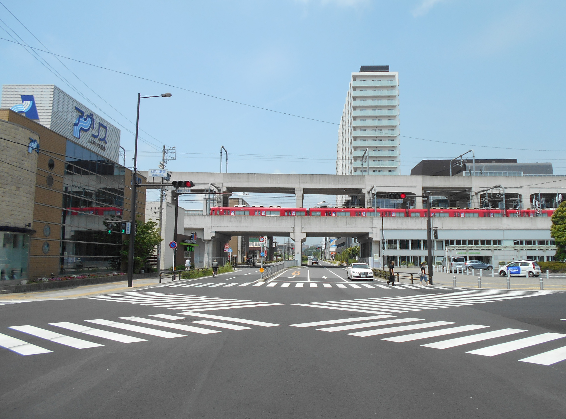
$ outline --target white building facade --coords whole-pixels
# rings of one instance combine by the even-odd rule
[[[336,175],[400,175],[399,108],[399,87],[398,72],[389,72],[389,65],[383,66],[362,66],[359,72],[352,73],[351,79],[338,133]]]

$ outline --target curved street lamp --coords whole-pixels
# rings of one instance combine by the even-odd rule
[[[159,95],[142,96],[138,92],[137,111],[135,141],[134,164],[132,183],[132,192],[131,215],[131,224],[129,248],[128,261],[128,272],[127,270],[128,287],[132,287],[133,285],[134,251],[135,247],[134,245],[136,232],[136,211],[137,189],[137,158],[138,144],[139,122],[140,102],[142,98],[167,97],[171,97],[172,93],[166,93]]]

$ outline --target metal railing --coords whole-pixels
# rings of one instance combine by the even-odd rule
[[[296,260],[288,260],[284,261],[278,262],[264,266],[264,271],[261,275],[261,280],[266,280],[278,273],[288,268],[298,266]]]

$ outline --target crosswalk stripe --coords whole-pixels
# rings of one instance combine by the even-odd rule
[[[29,325],[25,325],[21,326],[12,326],[9,328],[47,340],[67,346],[69,346],[78,349],[83,349],[95,347],[104,346],[100,344],[79,339],[71,337],[54,332],[44,329]]]
[[[311,282],[310,285],[311,288],[315,288],[317,287],[317,283]]]
[[[263,285],[265,283],[261,282],[259,282],[255,284],[252,286],[258,287]]]
[[[325,283],[323,284],[324,288],[331,288],[332,287],[331,284]]]
[[[291,284],[287,282],[285,283],[284,283],[280,286],[283,287],[289,287],[290,285]]]
[[[194,321],[193,323],[206,325],[216,327],[224,328],[234,330],[242,330],[251,329],[251,328],[246,326],[242,326],[218,322],[209,320],[197,320],[199,321]]]
[[[156,314],[148,316],[153,317],[161,318],[169,320],[180,320],[184,319],[184,317],[165,314]]]
[[[524,362],[531,363],[548,366],[562,361],[566,360],[566,347],[562,347],[556,349],[533,356],[521,359],[518,361]]]
[[[197,327],[187,325],[183,324],[172,323],[158,320],[149,319],[133,316],[128,317],[120,317],[121,319],[146,324],[163,327],[189,332],[202,334],[206,334],[219,333],[219,331]]]
[[[494,356],[521,349],[547,342],[565,337],[566,335],[555,333],[544,333],[542,334],[517,340],[470,351],[466,352],[468,353],[485,356]]]
[[[303,287],[304,283],[299,283],[301,282],[295,284],[297,285],[294,287]]]
[[[346,288],[346,285],[344,284],[338,283],[335,285],[339,288]]]
[[[48,323],[51,325],[77,332],[82,333],[93,336],[107,339],[124,343],[129,343],[145,341],[147,340],[139,338],[99,329],[92,328],[88,326],[76,324],[68,322],[61,322],[57,323]]]
[[[230,321],[230,322],[247,324],[266,327],[272,327],[279,326],[279,324],[258,321],[245,319],[222,316],[209,314],[205,314],[200,312],[193,312],[190,311],[182,313],[189,316],[205,318],[216,320]]]
[[[24,356],[33,355],[53,352],[46,349],[26,342],[22,340],[6,335],[0,333],[0,347],[3,347]]]
[[[361,288],[359,285],[350,283],[347,285],[349,285],[353,288]]]
[[[420,345],[423,346],[438,349],[445,349],[468,344],[482,341],[506,336],[514,334],[519,333],[525,332],[526,330],[515,329],[507,328],[508,329],[503,329],[486,332],[457,338],[449,339],[431,343]]]
[[[461,326],[432,331],[423,332],[415,333],[383,339],[384,340],[395,342],[405,342],[417,340],[446,335],[464,332],[474,330],[490,327],[483,325],[464,325],[466,326]]]
[[[347,323],[350,322],[363,321],[380,319],[392,317],[388,315],[378,315],[376,316],[372,316],[360,317],[340,319],[324,321],[304,323],[295,324],[289,325],[292,327],[306,327],[321,326],[333,324]]]
[[[318,330],[328,332],[332,332],[358,329],[371,327],[375,327],[393,324],[406,323],[411,322],[422,321],[425,319],[413,318],[405,318],[401,319],[397,319],[385,320],[373,322],[359,323],[347,325],[330,327],[317,329]]]
[[[377,329],[373,330],[349,333],[349,335],[361,337],[375,336],[376,335],[392,333],[400,332],[410,330],[429,328],[447,325],[454,324],[454,322],[438,321],[434,322],[426,323],[421,323],[417,325],[398,326],[389,328]]]
[[[141,326],[133,325],[125,323],[118,322],[101,319],[93,319],[91,320],[86,320],[84,321],[97,324],[116,328],[135,332],[155,336],[166,338],[174,338],[187,336],[181,334],[164,331],[159,330]]]
[[[273,282],[270,283],[266,286],[269,287],[273,287],[277,285],[277,283]]]

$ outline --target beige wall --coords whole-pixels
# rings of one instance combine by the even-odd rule
[[[0,114],[0,131],[2,135],[0,161],[0,203],[1,225],[6,226],[24,228],[33,221],[33,206],[35,195],[35,177],[38,155],[35,151],[31,153],[27,152],[30,139],[39,140],[38,134],[21,126],[2,120],[2,114]]]

